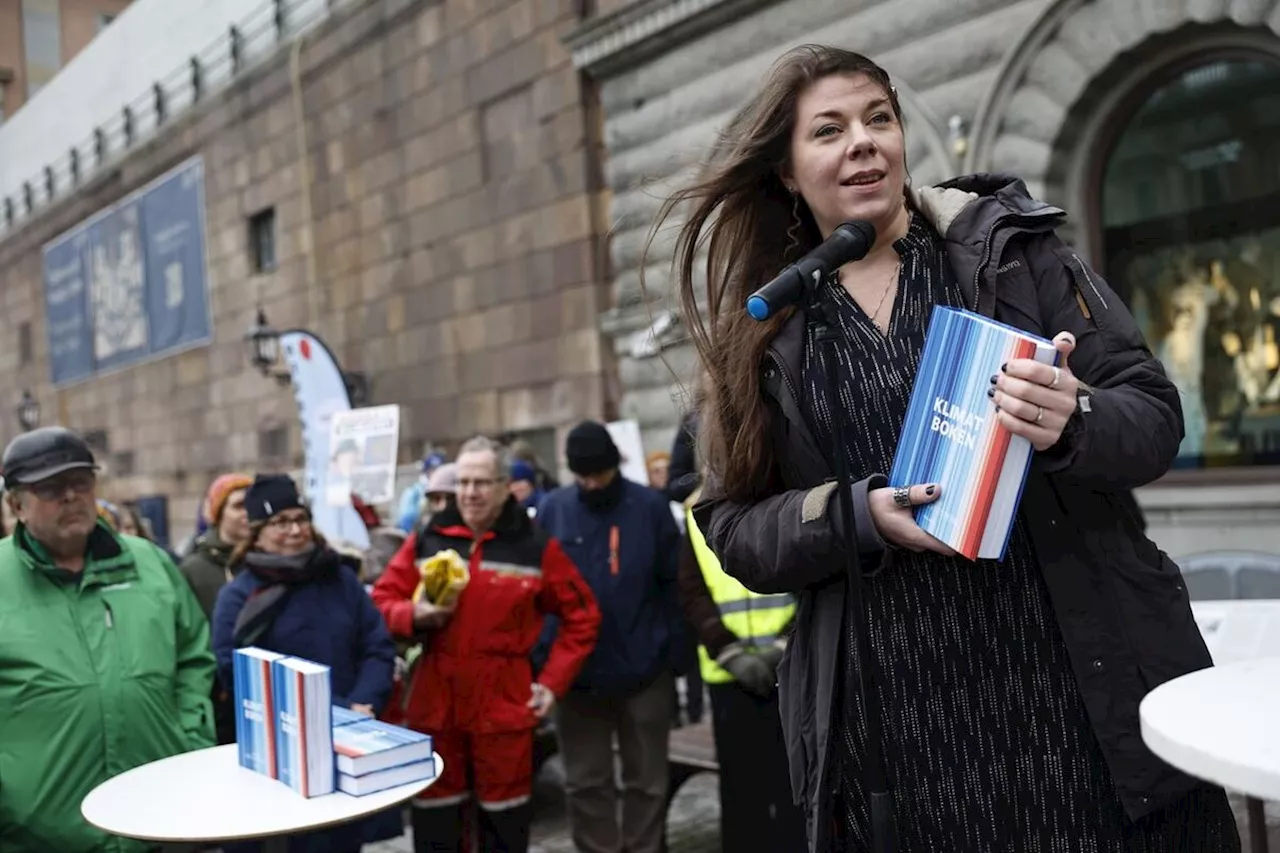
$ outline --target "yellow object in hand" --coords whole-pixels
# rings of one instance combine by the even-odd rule
[[[444,607],[452,607],[469,581],[469,571],[466,563],[455,550],[449,549],[441,551],[430,557],[419,561],[418,566],[421,578],[413,596],[414,602],[425,600],[433,604]]]

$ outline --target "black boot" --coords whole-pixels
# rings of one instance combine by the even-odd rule
[[[414,853],[460,853],[463,834],[461,803],[451,805],[425,808],[416,806],[411,807]]]
[[[530,839],[530,827],[533,815],[533,807],[531,801],[512,808],[492,811],[483,808],[479,809],[481,833],[480,853],[527,853]]]

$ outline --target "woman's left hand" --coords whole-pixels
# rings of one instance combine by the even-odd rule
[[[371,717],[375,717],[373,706],[368,704],[360,704],[358,703],[351,706],[351,710]]]
[[[1029,359],[1014,359],[1005,365],[1001,374],[991,377],[993,385],[991,396],[998,409],[997,418],[1011,433],[1027,438],[1038,452],[1046,450],[1058,442],[1067,423],[1076,410],[1079,383],[1068,367],[1068,357],[1075,347],[1075,339],[1070,332],[1061,332],[1052,341],[1061,355],[1059,366],[1055,367]]]

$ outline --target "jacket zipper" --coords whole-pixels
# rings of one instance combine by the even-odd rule
[[[983,251],[979,263],[975,268],[973,283],[974,296],[972,309],[975,313],[979,313],[979,297],[981,276],[990,261],[990,256],[994,241],[994,236],[1005,222],[1013,218],[1012,215],[1006,215],[997,218],[988,231],[984,241]]]
[[[782,360],[772,349],[769,353],[769,357],[780,374],[789,394],[792,398],[792,402],[798,406],[799,395],[796,392],[795,386]]]
[[[983,251],[979,264],[975,267],[973,283],[974,296],[972,309],[975,313],[979,313],[979,293],[981,277],[989,263],[995,235],[1007,223],[1015,221],[1023,222],[1036,218],[1017,214],[1007,214],[997,218],[993,223],[984,240]]]

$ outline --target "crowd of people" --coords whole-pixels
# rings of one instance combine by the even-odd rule
[[[409,805],[415,850],[525,851],[530,844],[535,733],[551,725],[565,768],[565,790],[575,846],[585,853],[656,853],[663,849],[669,730],[700,717],[703,679],[710,681],[717,736],[738,737],[735,756],[768,754],[755,739],[766,736],[783,766],[772,674],[789,610],[777,609],[765,627],[760,603],[720,618],[718,607],[753,595],[729,585],[688,517],[664,487],[667,453],[648,457],[649,485],[624,479],[620,452],[606,426],[587,420],[570,431],[563,453],[574,482],[560,487],[537,458],[481,436],[463,444],[452,461],[440,452],[423,461],[423,476],[397,510],[415,513],[408,531],[384,524],[376,510],[355,499],[373,544],[364,553],[324,539],[293,479],[283,474],[229,472],[211,482],[201,508],[203,531],[173,554],[127,522],[118,505],[99,498],[96,460],[81,436],[56,426],[17,437],[3,454],[6,502],[14,526],[0,546],[0,698],[8,713],[0,734],[0,849],[22,853],[148,850],[147,844],[107,836],[83,821],[78,804],[97,784],[132,767],[189,750],[236,742],[232,665],[234,649],[254,646],[328,665],[334,704],[431,734],[446,767],[442,776]],[[346,853],[405,832],[403,813],[396,809],[289,839],[297,853]],[[444,606],[416,596],[422,561],[451,550],[467,562],[470,579],[457,600]],[[756,796],[749,771],[737,777],[744,821],[786,812],[790,800]],[[694,655],[694,633],[713,637],[700,662]],[[226,853],[250,853],[260,843],[223,844]],[[681,701],[676,679],[688,682]]]

